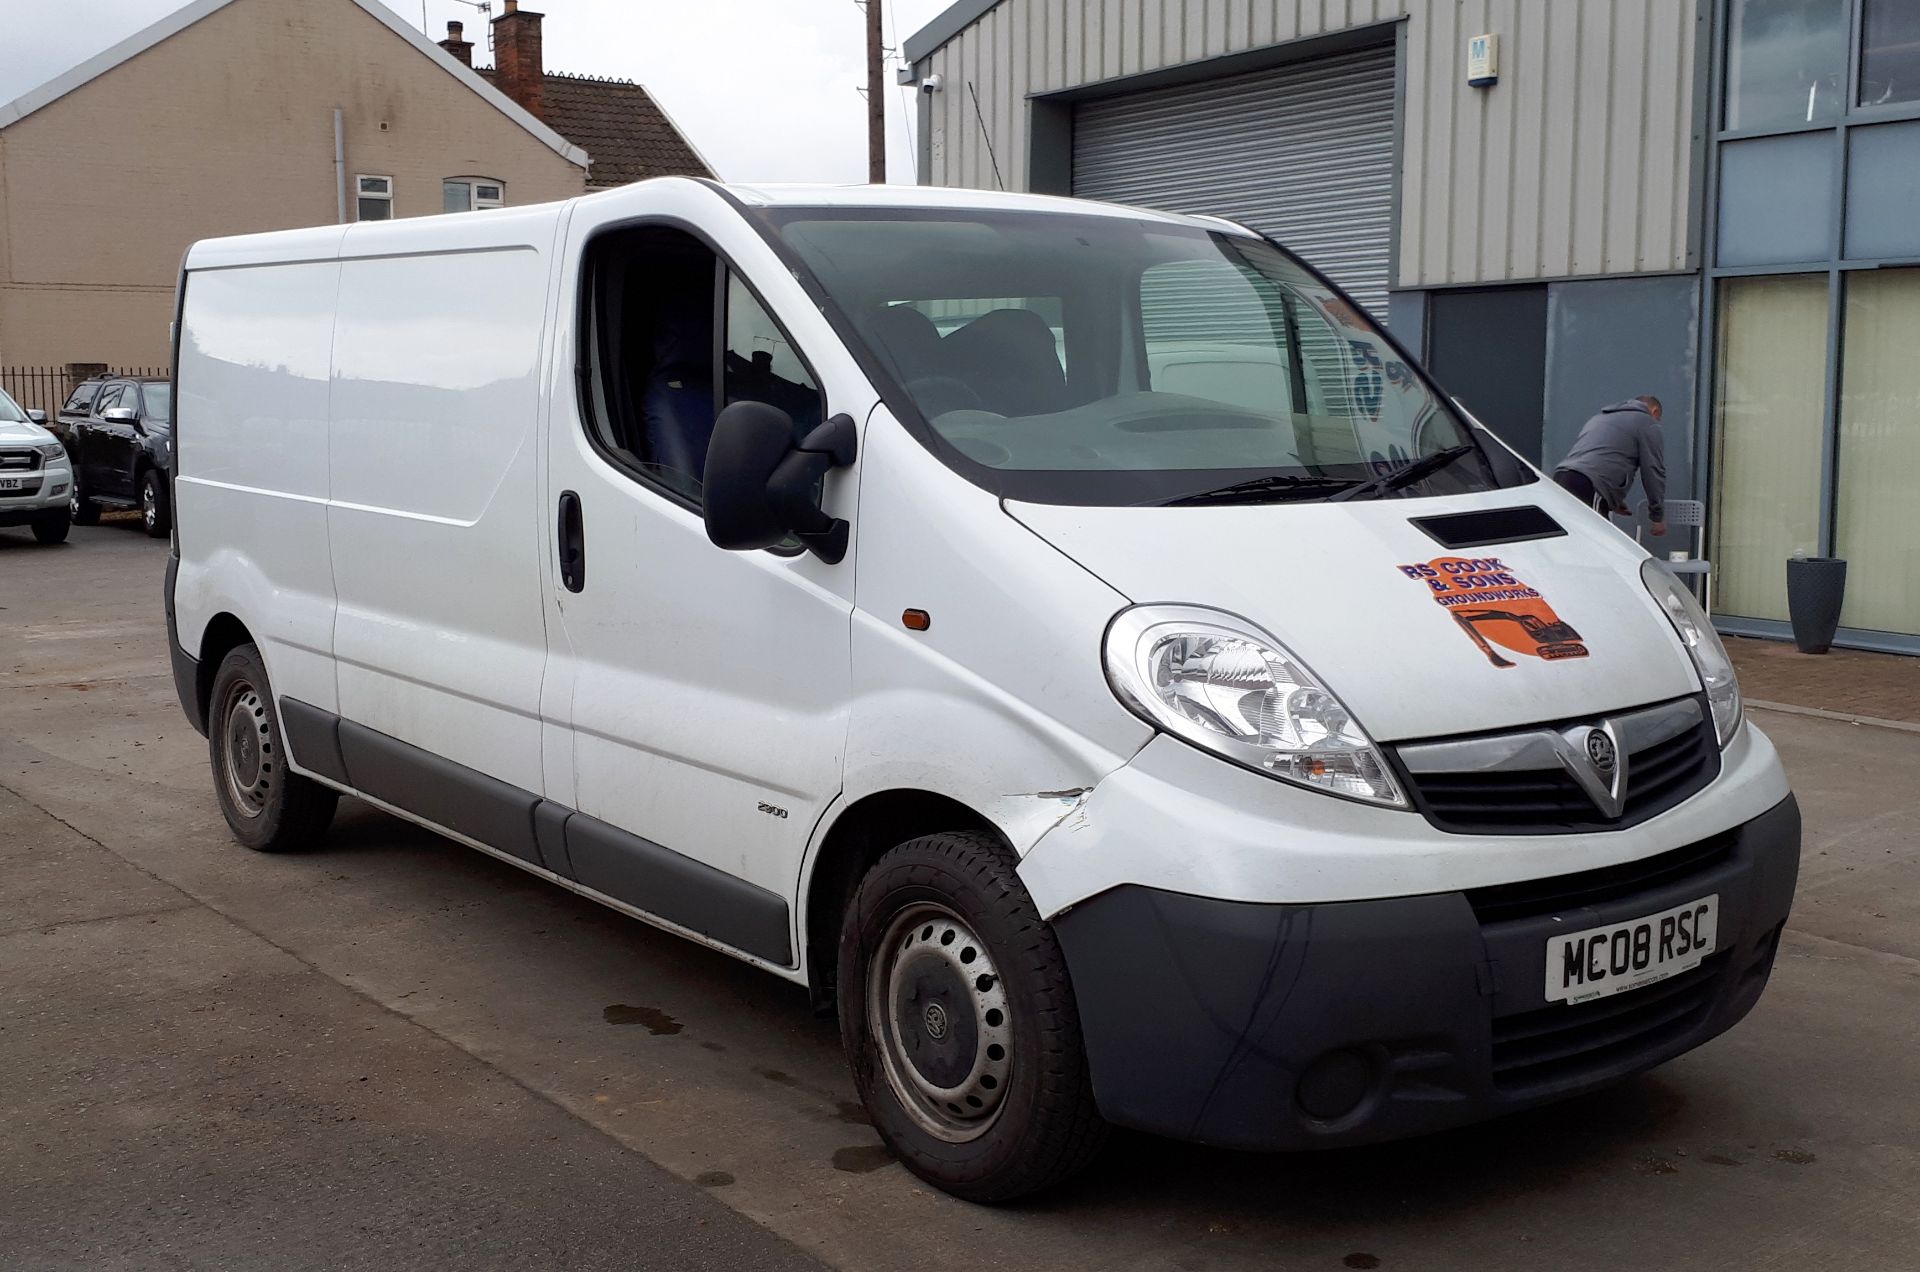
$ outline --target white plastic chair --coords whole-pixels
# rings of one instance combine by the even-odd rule
[[[1679,561],[1655,558],[1671,573],[1684,579],[1694,577],[1701,578],[1700,590],[1703,608],[1711,615],[1713,571],[1711,562],[1697,555],[1706,522],[1706,506],[1701,500],[1668,499],[1665,504],[1666,521],[1670,528],[1683,527],[1688,529],[1688,558]],[[1638,506],[1642,521],[1646,520],[1647,502],[1643,499]],[[1636,541],[1644,538],[1644,526],[1636,531]]]

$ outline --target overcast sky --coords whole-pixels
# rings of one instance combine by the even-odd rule
[[[543,12],[544,54],[547,70],[636,80],[647,86],[725,179],[750,181],[860,181],[865,179],[864,32],[864,12],[849,0],[525,0],[526,8]],[[187,0],[5,0],[4,38],[0,38],[0,105],[5,103],[182,6]],[[456,0],[384,0],[402,18],[425,29],[438,40],[449,19],[465,20],[478,65],[490,62],[481,14]],[[888,76],[889,180],[913,182],[912,91],[894,87],[891,61]],[[884,0],[887,44],[896,47],[948,4],[949,0]],[[305,0],[315,5],[346,0]]]

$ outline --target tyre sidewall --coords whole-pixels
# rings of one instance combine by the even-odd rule
[[[939,1187],[971,1200],[993,1201],[1031,1191],[1034,1186],[1008,1182],[1028,1174],[1030,1139],[1051,1069],[1042,1041],[1046,1028],[1043,1012],[1058,1013],[1062,1004],[1037,1000],[1049,996],[1035,961],[1060,958],[1057,945],[1039,918],[1006,857],[999,860],[997,881],[912,852],[918,845],[951,837],[935,836],[907,843],[884,857],[857,889],[847,913],[838,959],[839,1011],[842,1034],[857,1085],[879,1133],[903,1164]],[[987,947],[1005,993],[1014,1042],[1014,1059],[1005,1101],[992,1125],[975,1140],[949,1143],[921,1127],[902,1104],[889,1079],[867,1016],[868,975],[878,944],[896,915],[923,901],[954,909]],[[1074,1017],[1072,1064],[1084,1067],[1070,989],[1062,975],[1053,993],[1066,993],[1066,1013]]]
[[[215,675],[210,701],[208,725],[209,749],[216,799],[234,837],[242,844],[259,851],[272,851],[278,843],[286,812],[289,771],[285,763],[286,750],[276,706],[264,664],[255,645],[245,645],[228,652]],[[231,702],[242,690],[242,686],[251,686],[266,707],[268,734],[276,760],[269,782],[269,790],[260,814],[252,816],[236,804],[228,787],[226,750]]]
[[[39,543],[50,546],[64,543],[69,536],[70,518],[68,509],[61,509],[56,514],[40,516],[32,524],[32,529],[36,539]]]
[[[144,471],[141,482],[143,521],[146,531],[150,537],[165,537],[171,529],[170,512],[167,494],[167,485],[162,474],[157,469],[149,468]],[[144,519],[147,491],[151,487],[153,516],[150,522]]]

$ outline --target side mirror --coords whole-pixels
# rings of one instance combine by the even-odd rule
[[[36,408],[30,408],[26,410],[26,414],[30,422],[43,426],[47,423],[47,416],[44,411]]]
[[[854,460],[857,428],[852,418],[844,414],[833,416],[795,444],[791,416],[778,408],[762,402],[740,401],[725,408],[716,419],[703,471],[703,514],[709,538],[717,546],[734,551],[771,547],[790,534],[830,565],[844,559],[850,534],[847,522],[827,515],[818,502],[818,484],[830,469],[850,465]]]
[[[122,424],[132,427],[138,431],[144,431],[140,423],[137,411],[131,408],[118,406],[109,408],[103,413],[101,418],[105,422],[113,424]]]

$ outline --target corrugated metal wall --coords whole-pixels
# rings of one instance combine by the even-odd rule
[[[1274,236],[1321,270],[1379,317],[1385,318],[1391,248],[1393,170],[1393,49],[1363,49],[1262,71],[1087,102],[1074,115],[1072,190],[1079,196],[1177,211],[1220,214]]]
[[[1688,268],[1699,0],[1004,0],[919,65],[944,80],[931,105],[929,181],[936,184],[1024,190],[1027,183],[1027,98],[1046,93],[1407,16],[1399,285],[1408,286]],[[1488,91],[1465,85],[1465,41],[1483,31],[1500,34],[1500,83]]]

